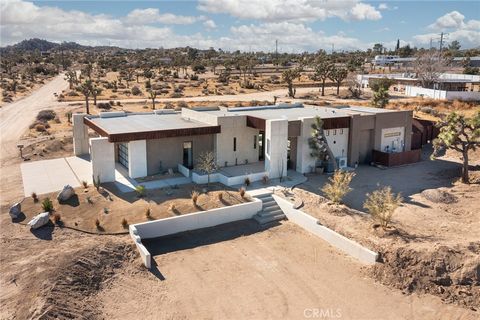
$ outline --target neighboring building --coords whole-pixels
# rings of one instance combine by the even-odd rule
[[[442,99],[453,100],[455,99],[468,101],[469,100],[480,100],[480,76],[476,75],[456,74],[445,73],[440,75],[433,88],[423,88],[421,85],[421,80],[417,78],[414,73],[400,73],[396,74],[375,74],[357,75],[357,81],[362,88],[368,88],[372,80],[384,78],[392,79],[395,83],[392,87],[394,91],[402,93],[407,96],[418,97],[429,97],[435,99]]]
[[[396,55],[376,55],[371,61],[372,64],[376,66],[386,66],[403,65],[405,66],[413,64],[417,58],[413,57],[406,57],[402,58]],[[465,57],[454,57],[451,65],[464,67],[465,62]],[[480,67],[480,55],[475,57],[470,57],[469,66],[472,67]]]
[[[214,152],[217,164],[221,168],[257,164],[271,179],[286,175],[287,168],[302,173],[312,172],[316,165],[316,159],[312,158],[308,142],[312,131],[311,126],[317,115],[323,120],[327,141],[340,167],[352,166],[363,163],[370,163],[378,152],[387,157],[402,156],[404,163],[419,161],[419,151],[411,156],[412,112],[362,107],[328,107],[304,106],[299,104],[233,108],[210,108],[184,109],[180,112],[161,110],[149,113],[106,112],[96,116],[74,114],[74,151],[76,155],[91,154],[92,174],[103,182],[115,181],[115,166],[120,165],[127,169],[129,177],[136,178],[164,172],[170,169],[191,175],[190,169],[194,168],[199,154],[206,151]],[[100,137],[88,139],[88,128],[96,132]]]

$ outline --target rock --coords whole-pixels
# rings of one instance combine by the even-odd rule
[[[18,219],[21,213],[21,205],[20,203],[16,203],[10,208],[9,213],[12,219]]]
[[[69,185],[66,185],[62,190],[57,196],[57,200],[60,201],[66,201],[72,197],[75,193],[74,189]]]
[[[29,225],[31,229],[37,229],[45,225],[49,222],[49,212],[43,212],[45,213],[41,213],[35,216],[29,221],[27,225]]]
[[[444,190],[438,189],[427,189],[423,191],[422,190],[421,194],[424,198],[432,202],[437,203],[449,204],[457,202],[458,200],[456,196]]]

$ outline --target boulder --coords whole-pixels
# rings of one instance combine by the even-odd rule
[[[74,194],[75,196],[75,190],[69,185],[65,185],[62,190],[59,193],[57,196],[57,200],[60,201],[66,201],[72,197]]]
[[[18,219],[21,213],[21,205],[20,203],[16,203],[10,208],[9,213],[12,219]]]
[[[27,224],[32,229],[37,229],[45,225],[49,222],[49,212],[43,212],[45,213],[41,213],[33,217]]]

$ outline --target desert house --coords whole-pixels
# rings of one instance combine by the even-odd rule
[[[340,168],[376,161],[385,165],[409,163],[419,161],[420,150],[411,150],[412,126],[412,112],[352,106],[336,107],[322,107],[297,104],[282,104],[267,106],[227,108],[222,107],[184,108],[179,112],[171,110],[158,110],[146,113],[104,112],[97,116],[81,114],[74,114],[74,151],[77,156],[90,154],[93,175],[103,182],[115,181],[115,168],[121,166],[131,179],[169,172],[177,171],[192,178],[194,182],[201,182],[201,173],[195,170],[200,153],[212,151],[219,171],[228,177],[243,176],[248,173],[252,180],[259,180],[266,175],[270,178],[278,178],[286,175],[288,169],[304,173],[315,171],[316,159],[312,157],[308,142],[312,132],[311,126],[318,115],[323,121],[326,138]],[[229,185],[242,180],[236,179],[222,180],[222,176],[215,178]],[[97,133],[99,137],[89,138],[89,128]]]

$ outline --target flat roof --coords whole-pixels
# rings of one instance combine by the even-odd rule
[[[370,107],[350,106],[331,107],[308,105],[301,105],[277,106],[273,105],[271,106],[245,107],[233,108],[223,108],[219,110],[209,110],[201,111],[217,116],[250,116],[266,120],[281,119],[286,119],[289,121],[294,121],[306,117],[313,117],[318,116],[323,119],[349,117],[353,114],[370,114],[394,112],[399,112],[395,110],[382,109]]]
[[[207,127],[212,125],[191,119],[183,119],[180,113],[162,114],[149,113],[137,114],[130,114],[126,113],[124,116],[104,117],[106,118],[98,117],[88,119],[109,134],[131,133],[151,131],[156,131],[178,129],[187,129],[192,128]]]

